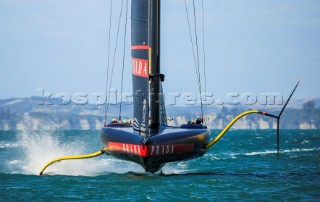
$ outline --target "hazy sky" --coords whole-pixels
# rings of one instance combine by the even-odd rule
[[[215,98],[221,98],[231,92],[242,94],[248,92],[256,94],[263,93],[283,93],[286,97],[300,77],[302,83],[295,96],[296,98],[320,96],[320,0],[270,0],[266,1],[250,0],[204,0],[205,6],[205,48],[207,59],[206,68],[207,84],[207,91],[213,93]],[[107,63],[108,17],[110,10],[110,0],[0,0],[0,98],[23,97],[34,95],[41,95],[37,89],[42,88],[47,92],[56,93],[63,92],[71,94],[80,92],[87,93],[104,93],[107,70]],[[191,47],[184,4],[184,0],[162,0],[162,28],[161,57],[162,71],[166,76],[164,90],[168,93],[178,93],[197,92],[197,86]],[[120,90],[120,79],[123,39],[123,26],[120,31],[120,37],[118,53],[116,58],[113,78],[114,82],[113,87]],[[127,53],[124,84],[126,92],[131,92],[131,68],[130,49],[130,35],[128,35],[127,44]],[[110,58],[112,62],[117,22],[121,0],[114,0]],[[196,0],[199,40],[200,50],[202,50],[201,13],[201,0]],[[190,6],[191,0],[187,0]],[[189,7],[190,13],[193,8]]]

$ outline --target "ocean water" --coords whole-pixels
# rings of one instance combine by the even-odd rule
[[[235,130],[228,133],[203,157],[189,161],[166,164],[161,173],[155,174],[145,173],[141,167],[134,163],[118,160],[106,155],[101,156],[93,159],[66,161],[54,164],[47,169],[44,176],[37,175],[45,163],[57,157],[90,153],[101,150],[99,131],[0,131],[0,200],[11,201],[55,201],[59,200],[70,201],[88,200],[93,201],[111,201],[115,200],[144,201],[197,201],[238,200],[271,201],[279,200],[292,201],[319,201],[320,197],[320,130],[281,130],[281,152],[278,158],[276,154],[276,135],[274,130]],[[218,134],[219,130],[213,130],[210,135],[213,137]]]

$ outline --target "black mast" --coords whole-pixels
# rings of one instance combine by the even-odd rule
[[[150,50],[149,41],[149,0],[132,0],[131,13],[131,24],[132,64],[132,69],[133,77],[132,75],[133,87],[133,126],[134,130],[142,133],[147,134],[149,129],[149,63],[149,48]]]
[[[160,125],[160,95],[159,97],[160,89],[160,81],[163,81],[164,76],[160,74],[160,0],[149,0],[149,43],[151,51],[149,60],[151,60],[150,65],[150,93],[150,128],[154,129],[158,129]]]

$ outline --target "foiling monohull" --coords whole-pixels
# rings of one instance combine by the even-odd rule
[[[274,115],[256,110],[247,111],[239,115],[232,121],[227,126],[218,136],[210,141],[210,131],[203,123],[203,117],[198,118],[196,122],[183,124],[179,127],[168,127],[162,91],[162,84],[164,77],[160,70],[160,0],[132,0],[131,11],[131,39],[132,61],[133,101],[133,123],[125,123],[121,121],[114,120],[110,123],[105,125],[101,131],[101,140],[104,149],[95,153],[81,156],[69,156],[55,159],[44,166],[40,172],[40,176],[48,166],[58,161],[64,160],[90,158],[106,153],[117,158],[138,163],[148,172],[154,173],[158,171],[168,162],[181,161],[196,158],[204,155],[212,145],[214,145],[228,130],[237,120],[246,115],[254,113],[276,118],[278,123],[277,138],[278,145],[277,149],[279,150],[279,126],[280,118],[290,99],[299,83],[295,87],[279,115]]]
[[[104,147],[109,149],[108,153],[118,158],[125,160],[133,161],[144,167],[147,172],[155,172],[162,168],[168,162],[184,160],[202,156],[207,150],[203,149],[209,141],[209,130],[200,121],[196,124],[179,127],[168,127],[165,112],[160,110],[163,100],[161,89],[161,84],[164,80],[164,76],[160,71],[160,0],[133,0],[131,10],[131,40],[132,60],[133,100],[133,125],[122,124],[117,122],[109,124],[101,130],[101,139]]]

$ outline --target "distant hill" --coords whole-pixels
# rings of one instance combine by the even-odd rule
[[[57,98],[46,100],[42,97],[30,97],[28,98],[13,98],[0,100],[0,130],[23,130],[27,129],[38,130],[44,130],[65,129],[100,130],[103,125],[105,107],[92,104],[79,104],[74,102],[66,103]],[[320,128],[320,98],[309,98],[307,99],[297,99],[290,101],[289,107],[285,112],[281,121],[281,127],[289,129],[316,129]],[[232,120],[237,115],[242,112],[251,108],[256,108],[256,106],[235,105],[226,105],[220,106],[214,105],[206,107],[206,115],[208,127],[220,129],[226,126],[228,122]],[[166,106],[168,119],[168,124],[174,126],[178,126],[191,120],[194,120],[201,116],[200,110],[200,106],[193,105],[189,106],[176,106],[170,105]],[[239,129],[272,129],[276,127],[275,120],[257,115],[250,115],[243,118],[235,124],[234,128]],[[132,119],[132,105],[129,103],[122,103],[122,119]],[[109,105],[108,110],[108,120],[119,117],[119,104],[115,105]],[[277,114],[282,106],[259,106],[260,109]]]

